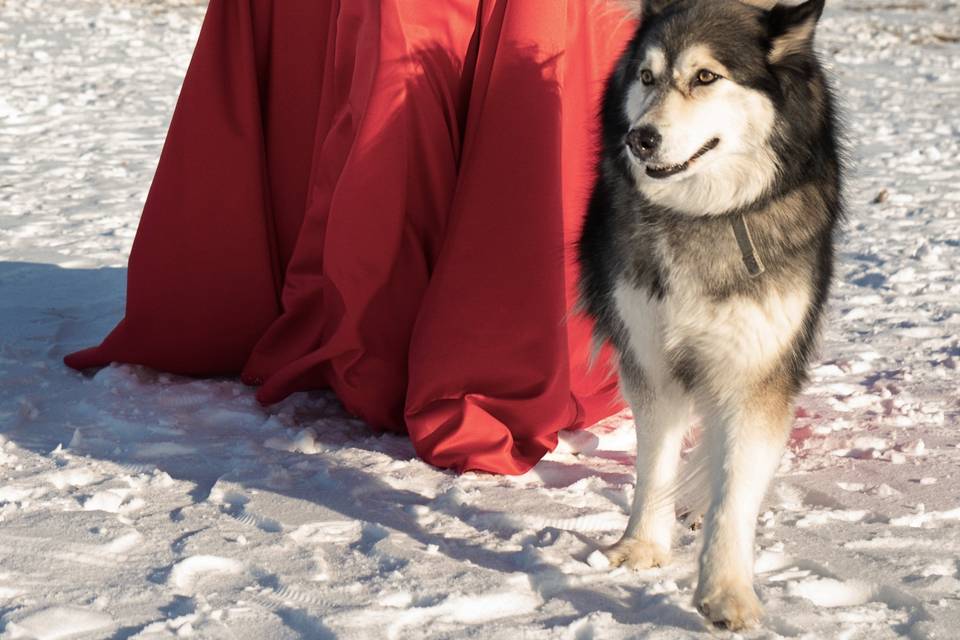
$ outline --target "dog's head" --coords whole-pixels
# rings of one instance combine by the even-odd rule
[[[688,214],[718,214],[745,206],[762,197],[776,181],[781,170],[782,146],[799,135],[788,117],[812,118],[824,106],[816,104],[816,81],[820,75],[813,49],[813,34],[824,7],[824,0],[813,0],[791,6],[756,0],[645,0],[642,10],[643,22],[611,80],[604,109],[605,145],[624,162],[641,192],[654,203]],[[788,114],[787,109],[810,109],[810,114]]]

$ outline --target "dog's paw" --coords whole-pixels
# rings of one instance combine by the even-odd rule
[[[699,612],[715,626],[735,631],[754,627],[758,625],[763,612],[762,607],[751,585],[720,581],[710,584],[701,583],[696,592],[695,604]]]
[[[658,545],[645,540],[631,539],[623,539],[614,545],[602,551],[613,567],[623,566],[635,570],[646,569],[664,566],[669,563],[670,553]]]

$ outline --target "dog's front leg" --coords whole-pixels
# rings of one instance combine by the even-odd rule
[[[790,427],[790,401],[783,397],[772,399],[767,395],[753,398],[734,409],[709,408],[705,411],[706,423],[705,436],[707,440],[711,479],[711,501],[704,523],[704,544],[699,563],[699,580],[694,602],[704,616],[716,625],[731,629],[739,629],[755,625],[763,612],[753,588],[754,545],[757,515],[768,486],[778,466]]]
[[[683,439],[689,427],[690,403],[679,386],[672,384],[662,389],[653,389],[635,373],[621,372],[623,394],[630,404],[634,415],[637,435],[636,482],[632,508],[626,531],[620,541],[604,552],[613,565],[641,569],[665,565],[669,561],[675,520],[675,486]]]

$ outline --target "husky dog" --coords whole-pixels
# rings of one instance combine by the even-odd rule
[[[674,496],[682,444],[694,409],[702,419],[708,485],[695,605],[713,624],[735,630],[757,624],[762,610],[753,588],[755,524],[764,494],[777,467],[790,430],[795,398],[803,385],[831,279],[834,236],[842,215],[840,154],[831,92],[812,45],[825,0],[794,5],[728,0],[645,1],[643,21],[607,84],[602,110],[602,147],[597,178],[579,246],[581,305],[595,321],[598,339],[611,343],[618,355],[622,392],[634,411],[638,438],[637,483],[629,524],[621,540],[605,552],[613,564],[647,569],[668,562],[675,514]]]

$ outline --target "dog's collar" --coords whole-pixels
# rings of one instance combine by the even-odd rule
[[[751,278],[755,278],[764,273],[765,267],[760,259],[746,220],[743,214],[736,214],[731,218],[731,222],[734,234],[741,253],[743,262]]]

